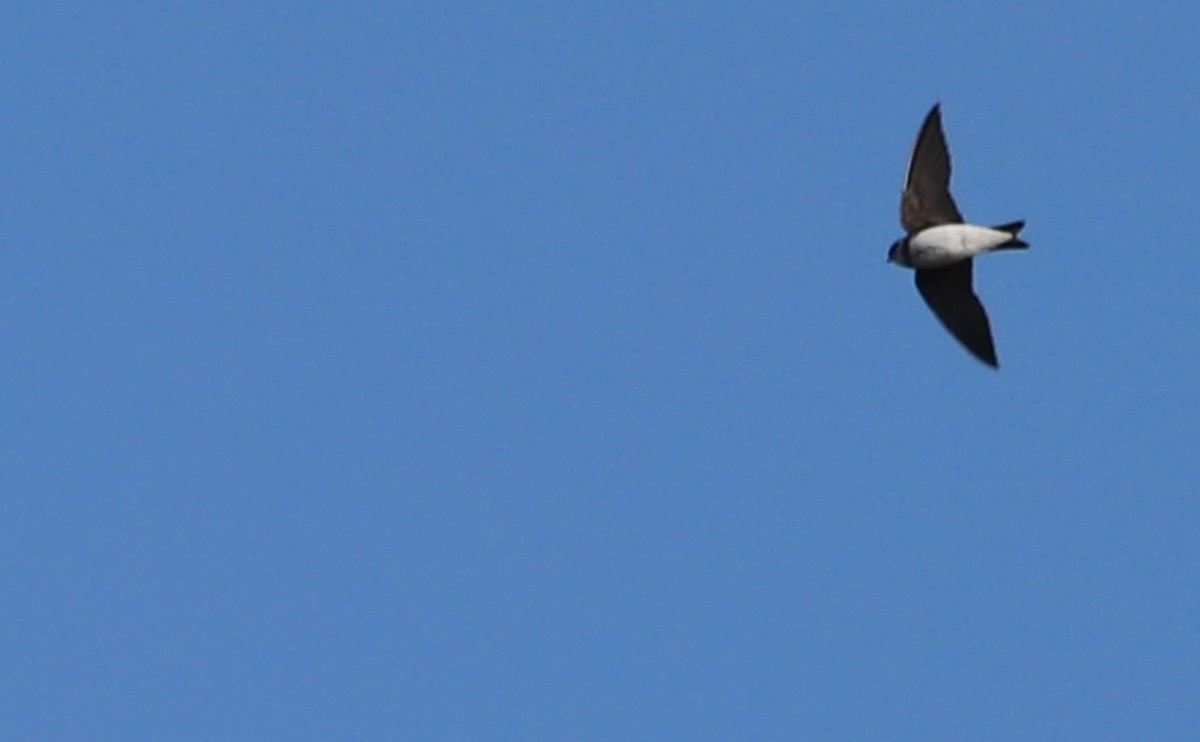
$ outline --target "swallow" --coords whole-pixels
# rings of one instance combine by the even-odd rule
[[[907,235],[891,244],[887,262],[914,269],[916,287],[925,302],[947,330],[976,358],[994,368],[999,366],[988,318],[983,306],[973,290],[973,258],[992,250],[1024,249],[1030,246],[1017,236],[1025,222],[1016,221],[988,228],[965,222],[949,191],[951,162],[942,127],[939,104],[935,104],[926,116],[915,143],[905,177],[900,206],[900,221]]]

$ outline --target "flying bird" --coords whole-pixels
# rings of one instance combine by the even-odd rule
[[[973,288],[973,258],[993,250],[1029,248],[1028,244],[1017,237],[1025,222],[1016,221],[991,228],[965,223],[949,191],[950,159],[942,128],[939,104],[935,104],[927,115],[918,135],[907,170],[900,206],[900,221],[907,235],[891,244],[887,261],[915,270],[915,284],[921,296],[946,329],[975,357],[994,368],[999,366],[987,315]]]

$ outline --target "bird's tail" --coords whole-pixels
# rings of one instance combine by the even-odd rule
[[[1029,244],[1018,238],[1018,233],[1025,225],[1024,221],[1015,221],[994,227],[995,230],[1009,233],[1012,236],[1010,240],[1001,244],[993,249],[1024,249],[1029,247]]]

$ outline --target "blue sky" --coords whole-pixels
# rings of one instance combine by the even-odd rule
[[[1200,280],[1197,5],[1048,2],[803,9],[792,3],[103,3],[9,3],[0,14],[0,281],[3,405],[0,427],[0,738],[28,740],[1194,739],[1200,724],[1200,302],[1191,288]],[[990,311],[1002,368],[995,373],[963,352],[923,307],[908,273],[885,264],[907,155],[923,115],[939,100],[955,165],[954,194],[967,219],[989,224],[1025,218],[1032,250],[987,256],[976,266],[976,285]]]

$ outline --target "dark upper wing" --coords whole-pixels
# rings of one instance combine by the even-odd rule
[[[951,164],[941,124],[939,105],[935,104],[928,114],[919,133],[908,167],[900,210],[901,222],[906,231],[911,234],[929,226],[946,223],[958,223],[964,221],[949,192]]]
[[[984,308],[972,290],[972,259],[967,259],[943,268],[916,270],[915,275],[916,286],[922,297],[944,326],[964,347],[980,360],[993,367],[999,367],[988,319]]]

